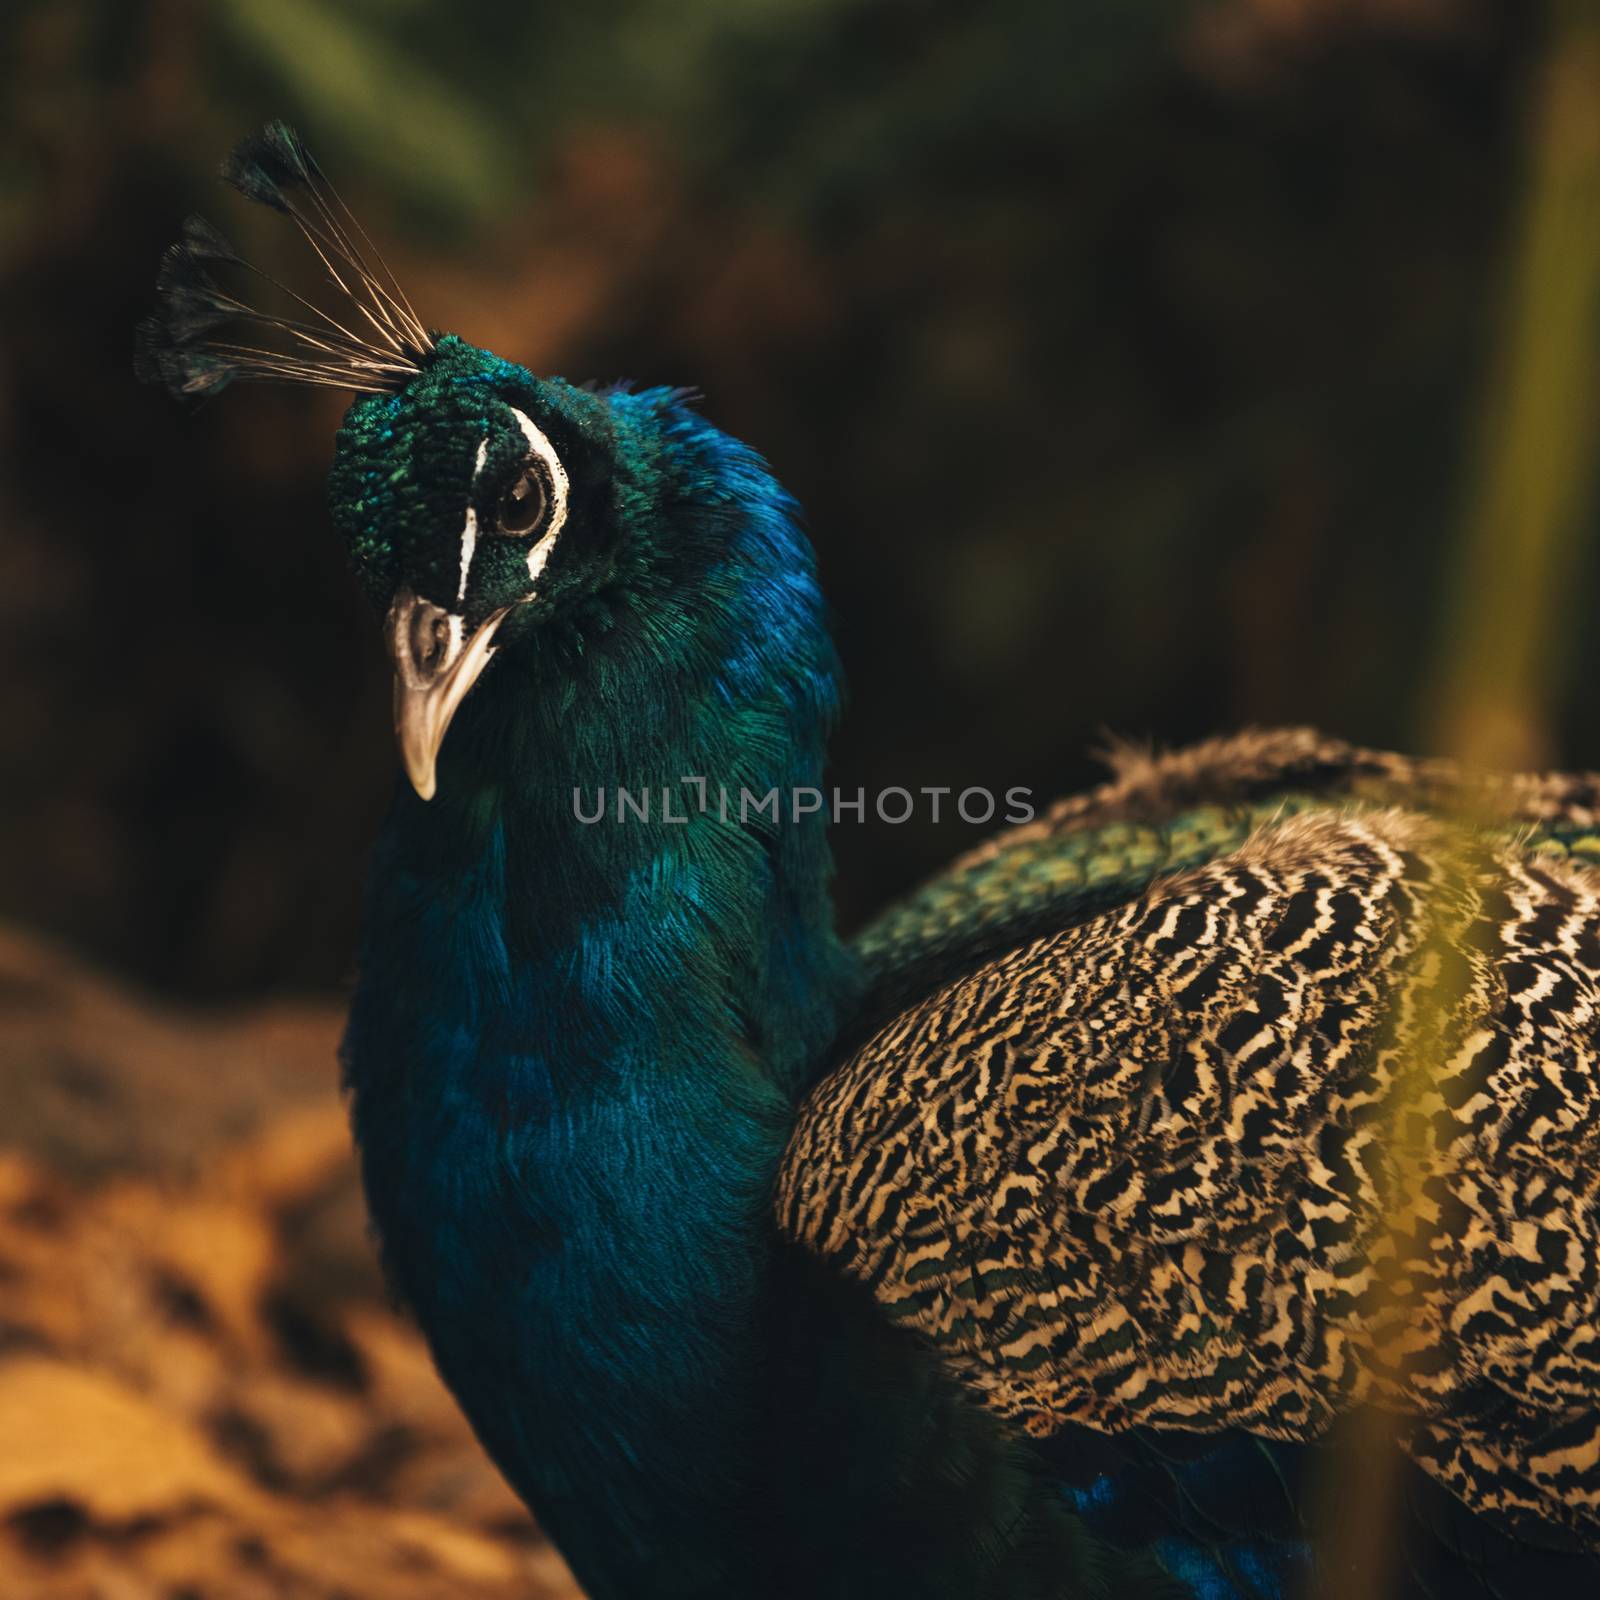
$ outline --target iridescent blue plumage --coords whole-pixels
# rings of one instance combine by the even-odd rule
[[[426,805],[402,786],[376,855],[346,1058],[370,1201],[397,1281],[428,1327],[442,1369],[500,1461],[597,1589],[611,1565],[660,1571],[661,1593],[678,1592],[660,1553],[695,1528],[700,1564],[737,1563],[745,1485],[756,1473],[765,1197],[789,1121],[789,1095],[811,1066],[850,993],[852,965],[829,925],[821,822],[762,835],[707,810],[677,828],[576,823],[573,791],[621,785],[659,792],[689,774],[711,774],[757,791],[820,775],[821,743],[837,699],[811,566],[787,502],[751,457],[660,393],[597,395],[543,384],[459,348],[448,383],[472,397],[513,390],[550,430],[560,409],[628,466],[602,483],[603,508],[577,536],[632,580],[504,643],[451,730],[439,798]],[[702,610],[649,603],[654,590],[694,569]],[[419,427],[431,422],[439,395],[428,390]]]

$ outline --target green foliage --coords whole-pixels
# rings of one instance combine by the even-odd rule
[[[461,98],[431,67],[422,51],[409,51],[385,35],[384,19],[371,14],[359,19],[329,0],[276,0],[265,6],[253,0],[216,0],[217,18],[237,49],[281,77],[288,96],[302,108],[305,121],[358,151],[370,169],[398,192],[452,212],[482,213],[504,198],[515,171],[506,158],[503,127],[484,104]]]

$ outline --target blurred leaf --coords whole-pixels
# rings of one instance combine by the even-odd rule
[[[359,24],[326,0],[216,0],[219,16],[246,48],[259,52],[276,68],[310,128],[342,137],[402,194],[410,193],[437,208],[458,213],[479,212],[504,201],[512,189],[514,169],[506,157],[506,117],[491,118],[485,100],[461,95],[416,57],[398,48],[370,19]]]
[[[1430,687],[1441,747],[1484,766],[1522,768],[1544,764],[1550,758],[1550,716],[1558,668],[1569,666],[1569,642],[1580,607],[1576,578],[1594,527],[1595,451],[1595,366],[1600,349],[1600,5],[1594,0],[1563,0],[1553,12],[1550,49],[1537,99],[1523,207],[1469,526],[1454,561],[1448,629]]]

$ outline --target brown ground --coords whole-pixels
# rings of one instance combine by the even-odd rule
[[[339,1011],[330,1005],[281,1006],[227,1018],[173,1013],[139,1000],[17,932],[0,929],[0,1595],[6,1600],[366,1600],[576,1597],[562,1563],[484,1457],[435,1376],[416,1331],[387,1304],[366,1237],[334,1062]]]

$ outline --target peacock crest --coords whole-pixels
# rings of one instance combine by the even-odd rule
[[[135,363],[138,376],[180,397],[204,397],[239,379],[306,384],[366,393],[400,388],[420,372],[436,343],[373,242],[297,134],[283,121],[275,121],[240,142],[221,165],[221,178],[249,200],[286,215],[319,260],[338,299],[337,316],[245,259],[216,227],[200,215],[186,218],[180,239],[167,249],[156,282],[161,308],[137,330]],[[295,309],[288,313],[263,309],[223,286],[217,270],[240,271],[267,285]]]

